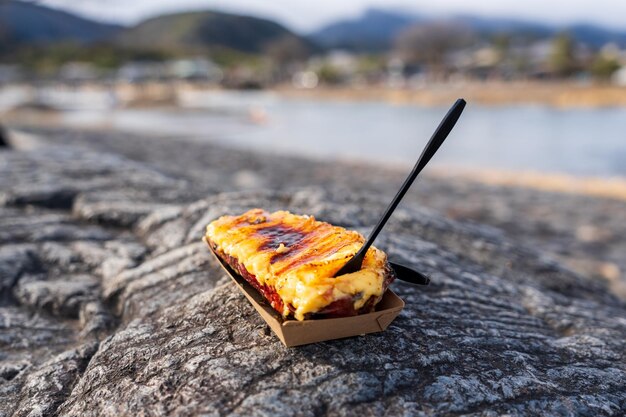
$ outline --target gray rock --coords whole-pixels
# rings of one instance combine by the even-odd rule
[[[459,177],[452,180],[429,177],[426,171],[405,198],[404,206],[417,204],[434,209],[450,218],[494,226],[530,246],[540,247],[571,269],[606,282],[612,290],[626,300],[626,235],[626,202],[614,199],[548,192],[518,187],[499,187],[475,182]],[[187,140],[176,137],[157,137],[132,135],[115,131],[98,132],[61,129],[29,129],[30,133],[45,134],[45,142],[123,155],[134,160],[147,164],[154,169],[185,181],[189,186],[182,200],[180,190],[176,191],[178,202],[199,199],[223,190],[230,191],[262,186],[274,190],[297,189],[314,185],[340,187],[347,191],[356,189],[388,201],[405,177],[409,167],[386,169],[374,165],[337,163],[333,161],[312,161],[307,159],[254,153],[219,146],[202,138]],[[248,179],[255,178],[256,183],[240,180],[242,167]]]
[[[405,210],[391,223],[381,244],[393,257],[428,273],[434,282],[424,289],[397,282],[393,288],[407,301],[407,307],[385,333],[288,349],[282,346],[236,288],[228,283],[211,288],[210,282],[222,275],[212,259],[201,260],[200,223],[226,212],[237,213],[255,205],[271,208],[278,206],[300,212],[307,206],[334,223],[366,228],[374,223],[375,215],[364,215],[362,224],[353,215],[361,206],[376,207],[376,203],[362,197],[342,198],[315,190],[294,196],[272,193],[222,195],[194,204],[177,215],[155,213],[141,224],[145,239],[169,229],[170,221],[182,232],[167,251],[103,284],[105,293],[124,323],[112,337],[104,342],[61,410],[64,415],[110,415],[142,413],[186,415],[300,415],[461,414],[511,414],[618,415],[625,410],[626,369],[624,365],[626,313],[620,301],[599,287],[527,247],[517,246],[495,231],[447,220],[423,210]],[[506,252],[512,261],[511,271],[497,268]],[[464,247],[470,241],[477,250]],[[198,269],[186,266],[198,262]],[[165,296],[176,289],[174,297]]]
[[[35,253],[33,245],[14,245],[0,247],[0,300],[9,297],[10,291],[17,282],[20,276],[25,273],[31,271],[33,272],[39,270],[39,263]]]
[[[22,277],[14,289],[14,293],[15,297],[21,305],[47,311],[51,314],[73,318],[77,318],[81,305],[98,299],[98,281],[92,276],[69,276],[59,280],[47,281]]]
[[[65,399],[85,368],[99,341],[111,334],[118,322],[102,299],[101,284],[103,277],[116,275],[126,269],[135,267],[145,256],[146,249],[129,230],[119,227],[130,222],[98,222],[77,210],[73,215],[70,211],[78,199],[89,193],[102,192],[104,196],[108,189],[121,189],[120,184],[128,183],[147,192],[153,192],[157,199],[171,191],[180,182],[169,179],[135,163],[111,156],[76,152],[62,148],[54,149],[48,147],[25,152],[12,151],[0,153],[0,333],[0,415],[57,415],[56,409]],[[112,219],[124,219],[125,213],[111,204],[108,211]],[[58,190],[72,190],[61,205]],[[153,208],[167,207],[155,201]],[[86,221],[106,224],[107,228]]]
[[[14,405],[13,416],[46,416],[56,414],[57,409],[74,385],[97,348],[98,343],[89,343],[63,353],[43,364],[24,378],[21,393],[21,398],[15,398],[16,404],[5,404],[4,407],[10,407]]]
[[[116,321],[105,305],[99,300],[82,303],[80,306],[79,317],[79,323],[81,328],[80,337],[82,339],[88,339],[92,338],[97,340],[102,339],[115,327]]]
[[[626,411],[626,305],[610,291],[608,282],[571,270],[562,260],[606,246],[608,239],[621,248],[620,224],[608,234],[598,229],[569,232],[565,226],[586,224],[602,203],[616,211],[620,204],[584,200],[578,212],[573,196],[560,217],[552,213],[546,229],[539,218],[556,205],[554,196],[529,191],[520,193],[477,187],[468,189],[432,180],[421,183],[419,197],[434,211],[409,200],[397,211],[376,244],[393,258],[429,274],[433,283],[424,289],[397,282],[392,287],[408,305],[386,332],[288,349],[283,346],[236,288],[228,281],[200,239],[207,223],[220,215],[240,213],[249,208],[289,209],[367,233],[386,204],[386,193],[396,174],[377,171],[371,181],[371,168],[316,164],[301,160],[254,155],[217,148],[205,153],[191,143],[174,153],[171,143],[117,140],[103,134],[103,140],[71,148],[61,146],[0,153],[0,415],[241,415],[421,416],[432,415],[624,415]],[[245,191],[205,196],[209,190],[251,187],[251,178],[263,170],[262,183],[280,191]],[[484,202],[471,199],[458,206],[438,196],[446,194],[461,199],[476,191]],[[527,219],[515,220],[526,197],[536,208]],[[474,213],[451,213],[453,207],[476,208]],[[72,142],[65,133],[51,136],[51,141]],[[541,244],[541,231],[548,230],[551,237]],[[244,166],[247,178],[232,178]],[[606,261],[618,260],[616,254],[608,250]],[[353,180],[359,192],[346,191]],[[567,243],[573,232],[580,243]]]
[[[146,194],[142,195],[133,190],[133,193],[125,192],[102,192],[94,193],[92,192],[83,194],[74,202],[73,211],[76,216],[91,222],[103,225],[128,228],[132,227],[137,222],[148,214],[156,210],[171,206],[171,204],[159,203],[154,201],[154,197]]]
[[[112,154],[89,152],[75,147],[45,147],[27,152],[3,152],[0,156],[3,163],[0,167],[0,204],[8,206],[25,206],[30,205],[50,208],[71,209],[79,192],[85,196],[91,195],[90,201],[98,200],[98,196],[123,192],[124,188],[133,190],[135,202],[148,197],[152,203],[178,199],[185,194],[185,182],[168,176],[144,166]]]

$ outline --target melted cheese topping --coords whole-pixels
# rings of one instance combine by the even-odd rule
[[[253,209],[240,216],[224,216],[207,225],[206,237],[224,253],[235,258],[261,283],[274,288],[285,304],[283,316],[289,315],[288,303],[296,309],[294,315],[297,320],[303,320],[305,314],[318,312],[331,303],[347,296],[353,300],[355,310],[359,309],[372,297],[382,297],[387,259],[385,253],[372,246],[367,252],[360,271],[336,277],[332,277],[360,248],[365,240],[361,234],[323,222],[316,221],[314,217],[294,215],[286,211],[278,211],[271,214],[260,209]]]

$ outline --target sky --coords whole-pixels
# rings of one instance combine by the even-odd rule
[[[486,17],[510,17],[560,25],[582,22],[600,24],[611,28],[626,30],[626,0],[440,0],[436,1],[412,0],[175,0],[38,0],[42,4],[70,11],[93,19],[128,24],[135,23],[145,18],[168,12],[210,9],[234,12],[270,18],[277,21],[298,32],[307,33],[339,19],[355,17],[370,7],[404,10],[410,12],[430,15],[469,14]]]

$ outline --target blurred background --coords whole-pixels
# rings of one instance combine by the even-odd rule
[[[583,5],[557,1],[546,5],[541,2],[443,1],[436,6],[406,1],[394,5],[374,0],[304,2],[216,1],[139,1],[135,2],[82,0],[0,1],[0,111],[7,117],[29,116],[24,110],[48,111],[46,121],[75,126],[109,126],[122,130],[206,137],[239,146],[315,156],[409,164],[415,156],[416,141],[427,138],[445,107],[462,95],[472,104],[463,121],[463,133],[437,162],[477,168],[525,169],[593,176],[626,175],[625,115],[626,97],[626,7],[619,2],[601,1]]]
[[[465,114],[428,171],[432,179],[418,202],[435,208],[451,217],[491,224],[561,256],[576,270],[606,279],[623,292],[626,251],[626,74],[626,2],[602,0],[592,2],[550,1],[445,0],[440,2],[359,0],[194,1],[0,0],[0,123],[10,130],[61,138],[64,144],[95,146],[149,162],[182,175],[205,162],[225,163],[209,157],[213,145],[261,155],[291,156],[333,163],[345,162],[357,180],[376,182],[353,164],[370,164],[394,179],[383,187],[393,192],[450,105],[460,96],[470,102]],[[267,164],[263,170],[248,167],[249,159],[230,161],[234,188],[279,187]],[[161,154],[150,148],[174,142],[187,144]],[[183,157],[184,149],[198,150]],[[323,183],[310,176],[310,184]]]

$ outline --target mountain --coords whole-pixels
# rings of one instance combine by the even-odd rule
[[[45,44],[61,41],[75,41],[81,43],[104,40],[122,47],[153,49],[191,50],[195,49],[220,48],[250,53],[266,52],[273,42],[280,47],[274,48],[275,53],[290,54],[307,54],[317,49],[311,41],[293,33],[279,24],[265,19],[211,11],[190,12],[164,15],[149,19],[129,28],[116,25],[100,23],[79,17],[70,13],[46,7],[30,2],[14,0],[0,0],[0,52],[14,50],[17,45]]]
[[[121,26],[97,22],[79,17],[69,13],[39,5],[34,3],[14,0],[2,0],[0,4],[0,44],[4,43],[12,45],[39,43],[46,43],[69,40],[84,43],[104,39],[118,32]]]
[[[189,50],[225,49],[251,53],[266,53],[270,51],[279,59],[289,60],[289,56],[306,56],[318,50],[316,44],[328,49],[340,48],[358,51],[379,52],[389,49],[400,32],[411,26],[442,21],[442,19],[393,10],[369,9],[359,17],[335,22],[324,27],[306,37],[296,34],[279,24],[266,19],[212,11],[187,12],[160,16],[146,20],[130,28],[97,22],[31,2],[16,0],[0,0],[0,52],[10,52],[25,44],[44,44],[68,40],[80,43],[87,43],[100,40],[108,40],[124,47],[152,49]],[[453,15],[446,18],[445,22],[464,26],[480,36],[489,37],[495,34],[507,34],[528,39],[546,39],[562,31],[568,31],[575,40],[597,48],[611,41],[626,47],[626,31],[611,30],[597,25],[581,24],[557,26],[508,18],[488,18],[469,15]]]
[[[574,24],[562,26],[557,26],[515,19],[499,18],[486,18],[467,15],[457,16],[453,19],[471,28],[476,32],[483,35],[490,35],[506,33],[519,36],[528,35],[537,38],[548,38],[562,32],[567,32],[575,41],[596,47],[600,47],[608,43],[614,42],[620,45],[626,45],[626,31],[620,31],[608,29],[597,25],[589,24]]]
[[[393,40],[400,31],[420,21],[418,17],[391,11],[376,9],[369,9],[361,16],[355,19],[343,20],[330,24],[311,34],[310,38],[320,46],[331,49],[337,48],[355,50],[380,51],[389,48]]]
[[[281,25],[272,21],[259,18],[212,11],[199,11],[164,15],[149,19],[120,33],[117,39],[121,45],[135,47],[153,47],[157,45],[161,47],[181,49],[206,48],[224,48],[251,53],[258,53],[264,51],[272,42],[280,42],[293,48],[301,48],[305,50],[311,50],[315,48],[310,41],[293,33]]]
[[[540,23],[521,20],[510,18],[490,18],[471,15],[453,15],[448,21],[456,22],[467,27],[480,34],[485,35],[491,35],[507,33],[508,34],[514,34],[520,36],[528,35],[540,38],[552,36],[558,31],[556,28]]]
[[[438,18],[414,15],[404,12],[390,10],[370,9],[356,19],[341,20],[323,27],[308,36],[313,40],[328,49],[338,48],[359,51],[380,51],[389,48],[398,34],[408,27],[415,25],[442,22],[451,23],[466,27],[478,35],[486,37],[498,34],[507,34],[529,38],[540,39],[549,38],[560,32],[568,32],[576,41],[596,47],[612,42],[626,47],[626,31],[613,30],[590,24],[578,24],[566,26],[557,26],[509,18],[489,18],[470,15],[453,15],[446,18]]]
[[[619,31],[607,29],[598,26],[587,24],[577,24],[569,27],[567,29],[571,34],[574,39],[596,46],[601,46],[610,42],[613,42],[622,46],[626,46],[626,31]]]

